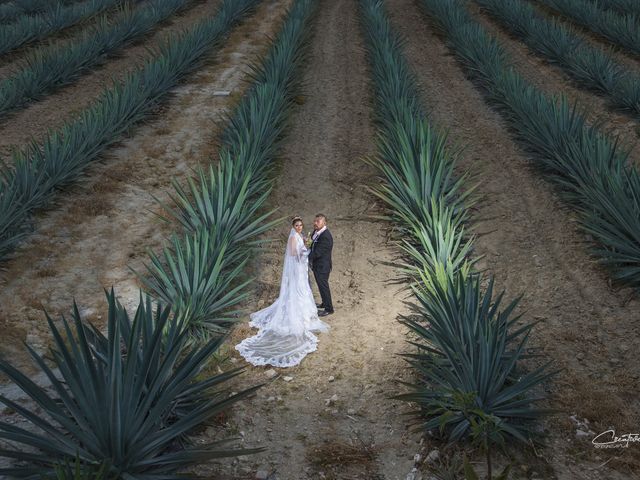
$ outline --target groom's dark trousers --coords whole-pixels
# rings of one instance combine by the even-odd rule
[[[331,252],[332,254],[333,240],[330,231],[327,229],[318,236],[311,249],[310,256],[311,265],[325,311],[332,312],[334,309],[332,303],[331,294],[328,281],[332,267]]]
[[[331,294],[328,281],[330,272],[319,272],[314,270],[314,275],[322,301],[323,306],[326,311],[330,312],[334,311],[332,303]]]

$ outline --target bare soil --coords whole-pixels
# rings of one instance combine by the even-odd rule
[[[409,373],[404,361],[395,354],[406,351],[405,333],[395,317],[406,310],[402,302],[406,294],[387,281],[396,275],[394,268],[382,263],[394,259],[394,249],[387,241],[384,223],[368,220],[371,214],[378,213],[372,197],[363,186],[376,183],[375,172],[361,159],[375,152],[374,130],[371,120],[368,76],[357,16],[357,2],[346,0],[325,0],[319,4],[313,38],[304,75],[304,103],[295,109],[283,148],[281,170],[271,201],[282,215],[301,215],[305,221],[305,231],[310,230],[314,215],[319,212],[326,213],[334,239],[333,266],[330,281],[336,313],[326,318],[331,327],[331,332],[320,334],[318,350],[305,358],[299,366],[277,370],[279,376],[260,389],[256,396],[235,406],[222,433],[236,433],[243,437],[247,446],[264,446],[268,449],[265,453],[222,463],[199,471],[212,477],[222,469],[230,478],[255,478],[255,471],[262,470],[281,480],[326,479],[375,479],[404,480],[412,468],[414,454],[419,450],[418,439],[407,434],[407,418],[400,415],[408,406],[387,398],[403,390],[397,383]],[[284,225],[266,235],[280,240],[263,249],[256,260],[257,293],[249,308],[254,311],[271,303],[278,295],[285,242],[290,226]],[[267,381],[270,367],[249,367],[240,378],[236,389]],[[226,348],[235,365],[247,365],[232,347],[242,339],[256,333],[243,322],[234,332]],[[220,435],[220,429],[211,427],[210,435]]]
[[[358,22],[357,1],[324,0],[320,2],[303,78],[304,87],[283,143],[279,175],[270,202],[283,215],[302,215],[309,231],[315,212],[327,213],[334,238],[334,268],[330,280],[337,312],[326,318],[332,330],[319,336],[319,348],[295,368],[279,369],[273,379],[268,367],[247,367],[234,389],[267,382],[255,396],[236,405],[220,423],[204,430],[203,437],[238,434],[248,447],[265,446],[266,453],[222,461],[196,470],[213,478],[255,479],[256,470],[268,471],[271,480],[340,479],[405,480],[413,467],[415,453],[442,446],[408,433],[407,405],[388,398],[405,390],[397,381],[411,381],[411,373],[398,354],[409,351],[397,315],[406,311],[406,292],[389,282],[398,272],[388,264],[397,255],[386,234],[387,224],[371,219],[379,210],[365,186],[377,183],[376,173],[362,159],[376,151],[367,66]],[[483,256],[479,266],[496,275],[497,285],[506,287],[510,298],[524,292],[525,320],[538,320],[532,340],[561,371],[546,387],[546,405],[562,411],[545,422],[549,446],[518,462],[515,478],[612,480],[637,478],[640,456],[636,443],[625,449],[596,450],[589,438],[578,438],[570,414],[589,421],[594,434],[611,427],[619,434],[636,432],[640,422],[638,336],[639,300],[630,291],[611,288],[607,275],[592,259],[570,213],[511,138],[499,115],[491,110],[412,0],[391,0],[388,4],[394,25],[407,39],[405,52],[416,73],[434,124],[449,130],[451,142],[466,147],[460,168],[472,172],[479,181],[478,194],[483,197],[475,209],[476,253]],[[213,63],[191,76],[157,115],[110,152],[109,157],[89,169],[85,180],[57,197],[56,208],[40,214],[35,231],[6,266],[0,293],[1,352],[24,369],[31,368],[20,342],[25,340],[41,351],[49,342],[42,306],[55,317],[68,311],[74,297],[86,318],[101,326],[105,304],[101,289],[113,285],[122,301],[131,308],[138,302],[138,285],[128,266],[140,271],[148,248],[158,250],[173,227],[160,222],[150,211],[160,212],[152,194],[166,200],[171,178],[184,180],[193,168],[216,154],[217,123],[246,89],[247,66],[266,52],[265,35],[273,37],[291,0],[265,0],[253,17],[235,29]],[[13,143],[24,143],[21,130],[33,135],[69,115],[102,82],[91,76],[29,109],[20,128],[5,124],[0,136],[14,135]],[[282,225],[264,236],[277,241],[266,244],[252,263],[256,290],[247,307],[253,311],[268,305],[278,294],[284,244],[289,225]],[[565,78],[506,39],[526,77],[549,91],[567,90],[599,112],[605,109],[600,99],[570,89]],[[255,332],[244,322],[235,329],[220,355],[229,355],[228,365],[247,365],[232,347]],[[194,20],[213,1],[188,12]],[[118,69],[109,62],[104,69],[116,73],[130,64],[123,61]],[[232,96],[212,96],[217,90],[232,90]]]
[[[525,319],[541,321],[534,329],[532,344],[541,347],[554,366],[563,369],[548,386],[548,405],[563,411],[546,422],[549,447],[540,453],[540,460],[548,466],[543,478],[627,478],[640,464],[640,450],[632,445],[627,449],[596,450],[589,439],[576,438],[576,427],[568,417],[573,414],[590,421],[591,428],[596,434],[612,426],[618,433],[635,432],[640,421],[640,405],[637,397],[639,364],[636,352],[640,346],[637,333],[640,304],[631,291],[612,289],[606,274],[588,254],[583,236],[577,231],[571,214],[513,141],[499,115],[488,107],[479,90],[474,87],[413,0],[395,0],[389,4],[394,25],[407,37],[406,53],[423,89],[425,102],[435,124],[449,130],[451,142],[465,147],[464,159],[460,167],[471,172],[479,180],[478,195],[482,198],[476,207],[475,230],[480,234],[475,243],[477,254],[483,256],[480,266],[495,274],[499,285],[507,289],[510,297],[525,293],[521,306],[526,312]],[[545,64],[524,69],[527,76],[557,91],[566,87]]]
[[[0,158],[7,158],[13,148],[24,146],[34,138],[39,143],[49,129],[56,129],[75,117],[97,99],[104,89],[119,81],[129,72],[144,64],[145,60],[152,58],[151,51],[170,35],[183,30],[188,26],[202,19],[215,15],[220,0],[206,0],[172,17],[153,33],[121,51],[119,55],[108,60],[100,66],[83,76],[79,80],[60,89],[55,93],[14,112],[0,118]],[[65,41],[71,42],[73,38]]]
[[[34,232],[4,267],[0,292],[0,324],[4,330],[0,353],[9,354],[20,366],[31,367],[21,343],[25,340],[42,350],[48,344],[49,336],[42,308],[46,308],[53,318],[69,311],[74,298],[88,319],[101,326],[105,304],[103,289],[113,286],[126,305],[136,305],[138,297],[138,284],[129,266],[139,271],[148,258],[147,249],[158,250],[175,226],[158,220],[160,209],[152,195],[166,201],[171,190],[170,179],[185,180],[198,164],[207,164],[216,154],[215,140],[222,117],[235,103],[246,87],[248,65],[260,59],[268,47],[268,39],[278,28],[289,1],[266,0],[248,20],[234,30],[212,64],[192,75],[176,91],[156,117],[137,129],[134,135],[109,152],[107,158],[89,168],[85,179],[57,196],[55,208],[40,215]],[[214,91],[232,91],[231,96],[214,96]]]

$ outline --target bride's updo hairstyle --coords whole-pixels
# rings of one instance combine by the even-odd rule
[[[302,217],[298,216],[294,216],[292,219],[291,224],[292,226],[296,226],[295,225],[298,221],[302,222]]]

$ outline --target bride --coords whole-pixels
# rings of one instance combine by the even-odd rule
[[[278,367],[289,367],[297,365],[307,354],[316,350],[318,339],[311,331],[327,331],[330,327],[319,319],[315,302],[308,279],[308,258],[309,252],[302,237],[303,223],[301,217],[294,217],[287,244],[279,296],[272,305],[250,315],[251,320],[249,325],[260,329],[256,335],[242,341],[235,347],[247,361],[255,365],[270,365]]]

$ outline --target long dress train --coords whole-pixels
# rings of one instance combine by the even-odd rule
[[[250,364],[257,365],[272,365],[278,367],[289,367],[299,364],[307,354],[316,350],[318,339],[311,331],[327,331],[330,327],[318,317],[316,304],[310,287],[308,275],[308,251],[302,238],[292,227],[287,243],[279,296],[271,305],[250,315],[250,326],[260,329],[257,334],[242,341],[235,347]]]

